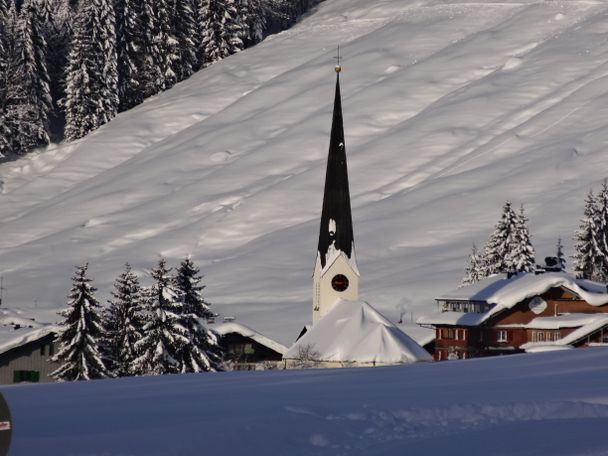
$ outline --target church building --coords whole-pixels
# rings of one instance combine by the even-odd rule
[[[360,274],[356,260],[346,155],[340,86],[341,67],[337,65],[334,106],[317,252],[313,276],[312,325],[283,356],[285,360],[296,360],[305,356],[315,358],[319,365],[333,366],[370,365],[407,363],[431,360],[430,354],[366,302],[359,301],[359,286]]]

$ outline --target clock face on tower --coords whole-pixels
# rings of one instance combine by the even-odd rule
[[[339,292],[343,292],[344,291],[348,288],[349,284],[348,278],[342,274],[338,274],[332,278],[331,283],[333,289]]]

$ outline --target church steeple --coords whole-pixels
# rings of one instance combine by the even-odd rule
[[[336,66],[337,74],[333,115],[328,158],[317,256],[313,281],[313,324],[317,322],[341,300],[358,300],[359,273],[356,264],[348,178],[342,112],[340,86],[340,76],[341,66]]]
[[[341,100],[339,72],[339,65],[336,69],[337,74],[332,124],[323,202],[318,248],[321,264],[324,269],[328,260],[328,252],[333,249],[344,253],[350,259],[353,254],[353,244],[354,240],[352,222],[344,134]]]

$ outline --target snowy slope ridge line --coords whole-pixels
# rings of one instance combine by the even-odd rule
[[[405,447],[411,456],[452,451],[457,444],[460,453],[496,453],[496,442],[509,441],[503,453],[516,456],[529,454],[533,451],[557,455],[605,454],[607,446],[603,430],[608,422],[608,391],[605,380],[608,369],[608,350],[601,348],[539,354],[367,369],[243,372],[130,378],[112,380],[43,385],[20,385],[3,387],[2,392],[10,407],[14,424],[12,454],[75,454],[140,455],[193,454],[203,448],[207,451],[234,455],[269,454],[323,455],[392,455],[402,453]],[[270,440],[264,430],[273,429],[274,437]],[[31,403],[37,404],[37,414],[31,414]],[[101,433],[95,423],[104,423]]]
[[[339,42],[345,58],[341,78],[345,132],[358,265],[361,272],[360,299],[371,302],[389,321],[398,321],[404,299],[414,320],[435,310],[433,296],[458,286],[471,243],[481,246],[490,233],[505,199],[525,204],[538,260],[553,254],[558,235],[564,240],[566,256],[572,254],[572,236],[582,215],[584,198],[590,186],[599,187],[608,166],[604,145],[608,142],[608,91],[606,87],[606,3],[591,2],[445,2],[397,0],[327,0],[293,28],[226,59],[118,117],[79,143],[61,145],[0,167],[3,192],[0,196],[0,264],[4,264],[4,304],[44,321],[55,322],[57,309],[63,307],[73,266],[88,261],[102,303],[107,299],[113,281],[127,260],[140,275],[164,254],[172,265],[188,254],[201,266],[212,309],[289,346],[310,318],[310,279],[318,231],[333,98],[335,46]]]

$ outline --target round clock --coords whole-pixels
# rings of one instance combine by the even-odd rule
[[[348,287],[349,286],[349,282],[347,277],[341,274],[338,274],[332,278],[331,284],[334,290],[341,292],[345,291]]]

